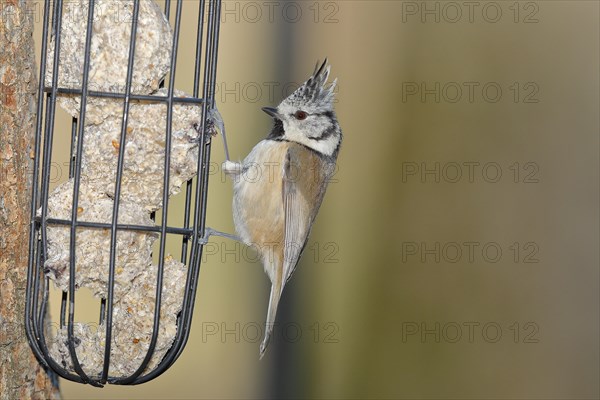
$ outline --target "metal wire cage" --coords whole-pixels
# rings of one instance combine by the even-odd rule
[[[168,80],[162,83],[167,89],[167,96],[132,94],[132,79],[140,2],[149,0],[133,0],[126,84],[122,92],[95,91],[89,88],[90,53],[93,31],[95,0],[89,0],[87,18],[82,86],[78,89],[59,87],[57,78],[59,63],[63,0],[45,0],[44,10],[33,168],[33,184],[25,324],[27,336],[34,353],[42,364],[65,379],[100,387],[107,383],[125,385],[140,384],[153,379],[165,372],[177,359],[184,349],[189,336],[203,248],[205,225],[211,142],[206,117],[214,107],[214,99],[221,6],[220,0],[198,0],[193,92],[191,97],[175,97],[174,87],[177,63],[177,55],[182,19],[183,0],[165,1],[164,15],[171,21],[173,39]],[[118,232],[149,232],[158,236],[158,266],[156,277],[154,312],[148,350],[136,370],[127,376],[113,376],[110,371],[111,347],[113,343],[113,317],[115,298],[116,241]],[[166,104],[166,116],[163,194],[159,222],[153,226],[118,223],[127,126],[132,101]],[[78,220],[78,203],[82,173],[82,153],[85,136],[86,103],[92,98],[107,98],[122,102],[122,122],[117,165],[112,222],[101,223]],[[76,233],[79,228],[108,232],[110,236],[110,252],[106,296],[100,300],[100,326],[105,329],[105,342],[102,346],[103,362],[100,374],[86,373],[78,357],[77,347],[79,343],[74,326],[76,299]],[[201,122],[198,127],[198,159],[195,177],[185,183],[185,208],[176,211],[182,214],[177,220],[184,221],[178,225],[168,224],[169,198],[169,175],[173,109],[175,104],[197,104],[202,110]],[[48,203],[53,150],[55,142],[55,114],[57,97],[66,94],[78,96],[81,105],[78,118],[72,120],[69,178],[74,179],[70,219],[48,218]],[[69,230],[69,277],[68,290],[61,293],[60,316],[60,328],[67,330],[68,338],[65,343],[71,358],[71,367],[61,364],[49,352],[47,325],[50,282],[44,272],[49,226],[61,226]],[[188,265],[181,309],[176,321],[177,328],[174,340],[160,361],[153,369],[148,367],[155,351],[161,317],[161,300],[164,294],[165,258],[167,236],[177,238],[181,244],[181,263]],[[45,85],[49,32],[54,33],[55,43],[51,86]],[[169,15],[174,5],[175,17]]]

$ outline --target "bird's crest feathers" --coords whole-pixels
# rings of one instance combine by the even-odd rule
[[[330,72],[330,67],[326,58],[320,66],[318,62],[312,75],[308,80],[282,102],[280,106],[287,106],[292,108],[301,109],[311,112],[317,112],[330,110],[333,108],[334,92],[337,82],[336,78],[330,85],[326,85]]]

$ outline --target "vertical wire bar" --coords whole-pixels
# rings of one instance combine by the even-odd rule
[[[214,31],[213,23],[214,5],[215,0],[209,0],[209,19],[207,29],[207,42],[205,58],[204,77],[203,91],[202,118],[200,125],[201,136],[200,138],[198,163],[197,167],[198,173],[198,182],[196,188],[196,199],[194,211],[194,237],[190,261],[194,264],[196,260],[194,256],[198,253],[199,239],[203,237],[204,232],[199,229],[201,216],[200,207],[200,201],[197,201],[202,198],[202,186],[205,163],[205,156],[204,149],[207,142],[205,132],[205,126],[207,111],[207,75],[210,52],[210,44],[213,39]]]
[[[164,13],[167,21],[169,21],[170,15],[170,0],[165,0],[165,2]],[[152,212],[150,217],[152,221],[155,221],[155,212]],[[164,86],[164,79],[160,82],[159,87],[159,88],[163,88]]]
[[[214,22],[214,29],[213,40],[211,43],[212,50],[211,59],[211,74],[209,79],[210,103],[210,107],[214,109],[215,101],[214,97],[215,91],[216,77],[216,73],[218,57],[218,53],[220,29],[221,3],[222,2],[219,0],[216,6]]]
[[[43,265],[44,261],[41,261],[41,258],[45,260],[47,252],[45,225],[42,223],[46,220],[42,219],[41,228],[42,226],[41,237],[41,247],[40,252],[37,256],[38,263],[37,264],[37,271],[34,277],[34,282],[33,284],[36,295],[33,300],[33,310],[37,315],[39,296],[39,283],[43,276]],[[44,180],[49,181],[49,175],[45,172],[50,170],[50,164],[47,165],[44,160],[41,173],[42,177],[42,192],[47,191],[44,187]],[[46,160],[46,158],[51,159],[51,156],[46,155],[48,147],[51,143],[49,144],[47,136],[44,134],[44,142],[43,159]],[[45,117],[44,121],[46,127],[50,124],[50,118],[49,107],[47,104]],[[34,319],[33,325],[37,333],[38,340],[41,342],[39,338],[39,331],[38,320]],[[42,203],[42,216],[44,213],[44,203]],[[48,195],[41,194],[41,200]],[[48,100],[50,101],[52,95],[48,94]]]
[[[106,327],[103,369],[101,379],[102,384],[107,382],[110,362],[110,354],[112,338],[112,327],[115,271],[118,217],[123,169],[125,151],[127,127],[129,116],[131,88],[133,76],[134,62],[138,19],[139,13],[139,0],[133,0],[133,8],[131,32],[129,47],[128,61],[124,104],[121,128],[120,144],[119,151],[115,185],[111,233],[109,270],[108,285],[108,293],[106,303]]]
[[[209,27],[209,35],[206,52],[204,79],[204,90],[203,97],[205,101],[203,104],[205,114],[207,109],[214,109],[214,90],[217,60],[217,53],[221,4],[220,0],[215,2],[215,6],[211,15],[211,20],[212,24]],[[205,224],[208,188],[208,171],[210,160],[210,150],[211,144],[210,140],[206,138],[200,149],[203,153],[202,172],[199,176],[198,187],[201,187],[201,199],[200,204],[201,214],[199,222],[195,223],[195,228],[201,232],[203,237],[205,233]],[[194,305],[195,293],[197,289],[197,285],[195,285],[189,315],[188,331],[186,334],[185,342],[187,342]],[[195,243],[194,248],[198,248],[195,259],[190,260],[194,263],[199,265],[201,256],[203,251],[203,246],[199,243]],[[203,133],[205,128],[202,128]]]
[[[70,152],[69,167],[69,179],[73,178],[75,172],[76,154],[76,150],[75,146],[77,134],[77,119],[72,117],[71,132]],[[61,300],[60,319],[60,326],[62,329],[65,325],[65,319],[67,303],[67,292],[63,292]]]
[[[214,18],[217,14],[216,8],[220,8],[215,5],[216,2],[220,6],[220,0],[210,1],[207,39],[206,54],[204,62],[204,84],[202,96],[204,100],[202,104],[202,115],[205,116],[208,112],[209,104],[213,101],[207,97],[212,93],[209,87],[211,84],[210,80],[211,62],[213,55],[215,28],[215,23]],[[195,243],[194,247],[198,246],[200,238],[204,236],[204,231],[203,222],[204,216],[202,212],[202,205],[197,203],[194,212],[195,221],[194,222]],[[205,133],[206,126],[206,118],[202,118],[200,129],[203,134],[200,141],[200,150],[204,149],[208,143]],[[206,161],[204,158],[205,154],[203,152],[203,157],[199,157],[198,162],[198,171],[204,171],[206,167]],[[197,198],[201,198],[203,186],[199,184],[196,188],[196,194]]]
[[[46,99],[46,103],[44,123],[44,142],[41,157],[44,161],[49,156],[51,161],[51,154],[48,156],[48,127],[52,123],[51,114],[54,115],[54,111],[50,111],[51,106],[53,106],[53,99],[57,98],[50,93],[48,93]],[[47,207],[45,212],[43,208],[46,207],[48,195],[48,188],[44,186],[49,183],[50,165],[43,162],[41,173],[41,188],[38,201],[41,205],[41,216],[43,217],[46,212],[47,215]],[[45,258],[47,253],[46,232],[47,226],[45,218],[42,218],[40,226],[41,230],[40,235],[42,243],[42,249]],[[52,135],[54,133],[52,124]]]
[[[166,130],[164,170],[163,189],[163,203],[161,223],[161,229],[159,249],[159,256],[157,276],[157,283],[155,297],[155,304],[153,330],[148,350],[144,359],[136,371],[129,377],[125,379],[119,379],[118,382],[122,384],[128,384],[134,381],[142,374],[148,365],[154,353],[159,331],[160,321],[160,310],[162,295],[162,287],[164,268],[165,249],[167,232],[168,204],[169,196],[170,166],[170,159],[172,132],[172,112],[177,60],[178,43],[180,30],[181,14],[183,4],[183,0],[177,0],[174,32],[171,56],[170,74],[167,101]]]
[[[170,16],[171,0],[165,0],[165,7],[164,12],[167,20],[169,20]]]
[[[173,348],[173,353],[168,361],[170,366],[179,355],[184,345],[185,332],[189,329],[189,308],[195,294],[194,287],[197,286],[197,281],[199,265],[190,262],[188,270],[181,313],[178,319],[178,328],[176,337]],[[193,96],[198,97],[200,89],[200,77],[202,57],[204,22],[206,4],[205,0],[201,0],[199,3],[197,30],[194,78],[193,89]],[[189,229],[192,191],[192,183],[190,179],[187,185],[186,192],[185,227]],[[197,174],[196,185],[200,185],[201,164],[201,160],[203,156],[203,145],[200,143],[198,147],[198,163],[196,168]],[[186,263],[188,250],[189,237],[185,237],[182,249],[182,262]],[[200,129],[199,135],[204,136],[204,131]],[[206,118],[203,110],[202,119]],[[195,197],[196,203],[199,198]],[[201,138],[201,142],[205,139]]]
[[[181,354],[189,337],[191,325],[191,317],[193,313],[197,288],[201,257],[203,246],[199,243],[199,239],[204,235],[206,211],[206,197],[208,178],[208,169],[210,157],[210,143],[205,134],[205,124],[206,118],[203,117],[201,129],[202,134],[199,152],[203,154],[199,159],[198,169],[199,168],[198,181],[196,191],[196,199],[194,231],[194,241],[190,258],[191,265],[196,266],[195,271],[194,278],[189,295],[189,306],[185,318],[182,342],[174,358],[175,359]],[[210,79],[209,71],[213,71],[213,79],[215,75],[217,60],[215,56],[215,49],[218,45],[218,38],[220,20],[221,6],[221,0],[212,0],[209,5],[209,22],[207,32],[207,41],[205,61],[203,96],[203,116],[208,114],[206,114],[209,101],[214,107],[214,99],[208,99],[208,95],[214,92],[215,81]],[[201,213],[198,212],[198,199],[201,198]]]
[[[218,42],[218,29],[220,14],[220,1],[216,1],[215,9],[213,11],[212,20],[213,24],[210,26],[209,35],[209,40],[206,51],[207,53],[205,62],[204,81],[205,83],[203,97],[205,101],[203,104],[204,110],[207,114],[208,109],[214,107],[214,86],[215,84],[214,77],[216,73],[216,49]],[[201,197],[200,208],[201,211],[199,220],[196,214],[197,220],[195,226],[201,234],[199,237],[203,237],[205,232],[205,219],[206,213],[207,191],[208,175],[207,170],[209,166],[210,148],[210,139],[205,137],[203,145],[204,154],[202,168],[203,172],[202,177]],[[200,245],[199,253],[201,253],[203,246]],[[203,125],[203,132],[205,128]]]
[[[205,0],[200,0],[199,4],[197,28],[196,48],[195,57],[194,82],[193,80],[193,97],[198,97],[200,89],[200,78],[202,55],[203,38],[205,9],[206,5]]]
[[[37,321],[36,325],[38,328],[37,336],[41,344],[42,350],[44,350],[45,344],[42,333],[44,331],[42,323],[43,307],[38,307],[39,299],[42,298],[42,302],[45,294],[44,287],[40,290],[39,286],[40,282],[44,285],[46,278],[41,274],[39,274],[38,282],[36,282],[36,287],[35,294],[36,292],[35,306],[34,310],[38,313],[36,314]],[[42,252],[38,252],[37,259],[39,263],[38,265],[41,265]]]
[[[38,239],[40,225],[44,226],[44,216],[39,225],[35,220],[39,203],[44,209],[45,203],[41,200],[44,196],[40,193],[39,188],[42,130],[42,112],[44,108],[44,92],[46,69],[46,59],[48,44],[48,30],[50,23],[50,1],[45,1],[42,34],[42,47],[40,63],[36,120],[36,132],[34,142],[34,165],[32,181],[32,191],[29,251],[29,259],[25,316],[25,322],[26,334],[35,355],[44,366],[48,366],[65,379],[81,382],[80,377],[70,373],[55,362],[48,354],[46,343],[40,335],[40,330],[36,319],[32,317],[37,309],[37,301],[39,297],[39,280],[41,273],[43,241]],[[53,131],[53,125],[49,125],[50,117],[54,112],[48,109],[54,106],[57,82],[58,56],[60,49],[60,39],[55,39],[55,48],[53,76],[53,88],[54,96],[48,94],[49,103],[46,107],[44,146],[44,160],[49,156],[47,150],[48,130]],[[58,0],[53,10],[53,22],[62,12],[62,1]],[[47,286],[44,291],[47,295]],[[44,162],[44,168],[48,164]],[[60,33],[60,22],[58,30]],[[46,179],[47,175],[42,173]]]
[[[47,201],[48,197],[50,176],[54,127],[55,116],[56,96],[59,66],[60,42],[60,34],[55,34],[55,51],[53,59],[52,84],[51,92],[48,96],[49,102],[46,106],[45,131],[44,135],[43,164],[41,175],[42,182],[41,195],[41,233],[43,256],[44,260],[46,255],[46,242],[47,226],[46,222],[47,210]],[[53,18],[58,21],[55,28],[60,32],[62,20],[62,0],[57,0],[53,12]],[[39,293],[39,272],[34,278],[35,293]],[[34,299],[34,307],[37,311],[38,299],[37,295]],[[38,331],[37,321],[34,319],[34,328]],[[44,76],[40,82],[46,82]]]
[[[94,386],[102,386],[93,380],[83,371],[76,354],[74,336],[75,289],[75,283],[76,279],[75,272],[76,255],[75,250],[76,241],[77,211],[79,196],[79,189],[81,178],[81,157],[79,156],[75,163],[75,170],[70,231],[70,254],[69,307],[69,311],[67,328],[68,332],[68,347],[74,369],[84,382],[89,383]],[[94,14],[95,0],[89,0],[86,33],[84,60],[82,83],[82,91],[80,101],[80,105],[79,122],[77,140],[77,154],[81,155],[83,151],[83,145],[85,121],[85,114],[87,101],[89,72],[90,66],[90,54]]]
[[[47,314],[47,309],[49,293],[49,278],[45,277],[43,280],[42,299],[42,303],[40,307],[38,319],[39,319],[38,326],[40,327],[39,336],[41,342],[45,344],[46,340],[45,339],[45,331],[44,326],[45,318]]]
[[[55,51],[53,59],[52,90],[48,97],[49,102],[46,106],[44,144],[44,148],[42,152],[43,158],[43,165],[41,174],[42,178],[42,192],[40,199],[42,207],[41,234],[41,252],[38,253],[36,259],[37,270],[34,276],[33,286],[35,295],[33,299],[33,310],[35,315],[41,311],[38,306],[40,297],[40,282],[43,278],[42,269],[42,265],[47,253],[46,244],[46,230],[47,226],[45,217],[47,213],[47,202],[49,187],[52,152],[55,112],[56,95],[58,76],[60,45],[60,38],[55,37]],[[42,334],[43,328],[39,326],[40,320],[39,315],[33,321],[33,325],[41,352],[46,357],[48,357],[48,349]],[[55,4],[53,11],[53,18],[54,22],[58,18],[62,19],[62,0],[58,0]],[[60,22],[57,25],[60,30]]]
[[[200,267],[197,255],[200,251],[199,248],[199,240],[203,235],[199,229],[199,220],[201,217],[201,213],[199,209],[199,204],[202,197],[201,191],[203,188],[203,177],[205,173],[205,159],[206,155],[204,150],[206,146],[207,140],[205,132],[205,124],[207,112],[207,101],[206,94],[207,90],[206,73],[209,60],[209,54],[210,44],[213,39],[214,30],[213,26],[214,22],[213,18],[215,14],[215,0],[209,0],[207,32],[207,43],[206,47],[203,88],[202,120],[200,126],[200,130],[201,134],[199,146],[199,154],[197,168],[198,174],[195,197],[194,220],[194,231],[193,242],[190,257],[190,264],[193,268],[190,284],[191,291],[187,292],[184,301],[185,308],[182,313],[182,329],[177,332],[181,334],[181,344],[171,361],[171,364],[181,354],[189,336],[190,323],[194,303]]]
[[[199,94],[201,62],[202,55],[203,35],[204,23],[203,25],[205,6],[205,0],[201,0],[199,3],[196,44],[195,63],[193,89],[193,97],[197,98]],[[186,184],[185,214],[184,217],[184,228],[189,229],[192,192],[192,178]],[[182,240],[182,247],[181,262],[187,265],[187,256],[188,252],[189,236],[184,236]],[[199,145],[198,152],[198,157],[201,158],[201,148]],[[186,293],[188,292],[189,288],[186,284]],[[189,275],[188,278],[186,282],[189,282]],[[188,273],[191,269],[191,268],[188,269]]]
[[[184,214],[184,229],[189,229],[190,213],[190,206],[192,191],[192,182],[191,180],[186,183],[185,199]],[[182,238],[182,246],[181,255],[180,259],[182,264],[187,265],[187,256],[189,240],[189,235],[184,235]]]
[[[36,336],[42,353],[46,354],[47,352],[46,346],[41,334],[43,330],[43,326],[40,327],[39,316],[39,309],[38,304],[40,293],[38,285],[39,280],[43,279],[41,273],[38,273],[38,282],[36,282],[35,297],[34,314],[33,318],[37,318],[35,325],[36,325]],[[38,241],[38,251],[36,255],[36,265],[42,265],[42,253],[41,249],[42,249],[41,243],[42,242]]]

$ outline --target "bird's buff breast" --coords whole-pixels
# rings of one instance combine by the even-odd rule
[[[235,178],[233,202],[233,209],[234,223],[238,234],[246,244],[256,247],[263,257],[265,250],[272,249],[283,242],[284,222],[282,191],[282,181],[285,158],[289,146],[288,142],[269,141],[265,140],[256,145],[248,156],[244,159],[242,173]]]

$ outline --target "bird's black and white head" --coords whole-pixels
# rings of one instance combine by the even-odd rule
[[[275,119],[275,126],[268,138],[275,140],[286,140],[299,143],[323,155],[330,157],[336,157],[342,140],[342,133],[337,120],[333,106],[334,96],[334,89],[337,83],[337,79],[327,86],[327,81],[330,71],[327,59],[321,65],[317,64],[313,75],[301,86],[279,104],[277,108],[263,108],[263,110]]]

